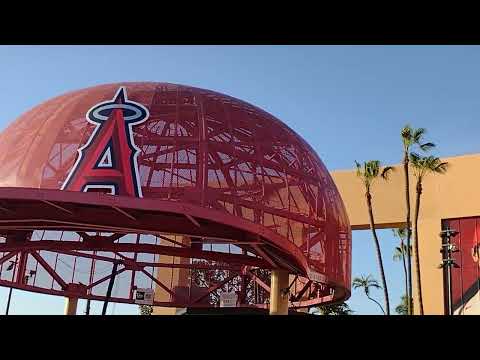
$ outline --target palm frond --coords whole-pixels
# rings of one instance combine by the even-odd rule
[[[371,287],[379,289],[383,288],[379,285],[377,280],[372,277],[372,275],[368,275],[366,276],[362,275],[359,277],[354,278],[352,282],[352,286],[354,289],[361,288],[367,289]]]
[[[437,173],[444,174],[448,169],[449,164],[446,162],[441,162],[437,165],[436,165],[433,171],[433,172]]]
[[[402,259],[403,257],[408,255],[412,253],[412,246],[410,246],[410,250],[408,252],[407,247],[407,245],[406,244],[402,244],[402,246],[395,247],[393,258],[394,261],[397,261]]]
[[[368,163],[372,170],[374,170],[379,169],[381,165],[380,166],[380,161],[378,160],[372,160],[368,161]]]
[[[430,150],[434,148],[435,147],[437,146],[435,144],[431,142],[426,142],[428,143],[419,144],[420,149],[425,152]]]
[[[362,287],[364,287],[367,283],[364,278],[354,278],[352,285],[354,289]]]
[[[382,179],[387,180],[388,180],[389,176],[391,172],[395,171],[394,167],[388,166],[386,167],[384,167],[381,174]]]
[[[420,179],[428,173],[442,174],[446,173],[448,166],[448,162],[442,162],[440,158],[433,156],[427,156],[423,157],[413,153],[410,154],[411,164],[414,170],[414,176]]]
[[[382,168],[381,162],[378,160],[368,160],[370,161],[365,161],[361,164],[355,160],[356,174],[363,182],[367,190],[369,190],[372,183],[376,178],[380,177],[385,180],[388,180],[388,174],[395,169],[392,167],[386,167]]]
[[[420,145],[420,142],[424,134],[425,135],[427,131],[425,128],[418,128],[414,130],[412,136],[412,141],[415,145],[416,144]]]
[[[417,153],[413,152],[412,151],[409,155],[410,161],[412,165],[417,164],[419,163],[422,158],[422,156]]]
[[[376,177],[378,175],[379,169],[379,161],[377,160],[368,160],[370,161],[366,161],[364,165],[365,167],[365,174],[368,178],[372,179]]]
[[[356,172],[357,177],[360,177],[360,179],[363,175],[362,171],[362,167],[360,163],[358,163],[355,159]]]
[[[402,295],[400,304],[395,308],[395,311],[400,315],[408,315],[408,304],[407,297],[406,295]]]
[[[407,233],[407,228],[405,227],[400,228],[392,229],[392,230],[394,237],[397,237],[403,240],[405,240],[408,234]]]
[[[394,256],[393,254],[393,259],[394,261],[398,261],[402,259],[403,258],[402,249],[399,247],[395,247]]]

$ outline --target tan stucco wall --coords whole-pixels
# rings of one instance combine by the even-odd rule
[[[441,260],[440,245],[441,219],[474,216],[480,216],[480,190],[477,184],[480,173],[480,154],[473,154],[441,159],[449,163],[448,173],[444,175],[428,175],[423,182],[423,192],[421,200],[420,217],[418,227],[420,244],[419,249],[421,264],[423,297],[425,314],[444,314],[443,279],[442,270],[438,269]],[[405,214],[405,202],[403,169],[397,165],[389,181],[378,180],[372,191],[373,195],[374,216],[379,228],[397,227],[403,225]],[[331,174],[339,190],[346,207],[353,230],[358,229],[368,229],[368,215],[365,202],[363,185],[352,170],[334,171]],[[414,179],[411,179],[411,194],[412,218],[415,198],[415,192]],[[416,305],[416,294],[414,288],[414,301]]]

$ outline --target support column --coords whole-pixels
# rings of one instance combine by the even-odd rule
[[[65,299],[67,300],[66,301],[65,306],[64,315],[76,315],[78,299],[79,298],[69,297]]]
[[[190,278],[191,270],[187,268],[176,268],[160,267],[157,268],[155,277],[164,284],[171,284],[171,290],[181,296],[190,297],[188,292],[192,291]],[[160,255],[158,261],[160,263],[190,264],[190,258],[175,257],[168,255]],[[152,315],[176,315],[183,308],[163,307],[154,306],[154,309]],[[179,241],[188,247],[196,247],[201,250],[203,246],[199,243],[192,243],[190,237],[186,236],[182,236],[168,235],[168,237],[175,241]],[[171,295],[154,283],[155,296],[155,300],[161,302],[167,302],[171,301]],[[172,246],[173,244],[161,238],[160,245]],[[196,294],[192,294],[191,297],[195,299]]]
[[[282,294],[282,290],[287,289],[289,285],[288,283],[289,279],[289,275],[287,271],[281,270],[272,270],[271,276],[270,297],[270,315],[288,315],[288,300],[289,302],[288,294]]]

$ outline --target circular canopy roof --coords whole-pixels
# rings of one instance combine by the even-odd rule
[[[0,267],[18,255],[24,245],[30,250],[19,273],[42,264],[41,254],[57,253],[54,266],[52,256],[47,274],[53,278],[50,288],[42,282],[32,284],[0,268],[0,284],[55,293],[68,292],[69,284],[86,283],[88,290],[84,297],[99,298],[105,295],[105,288],[94,294],[95,280],[94,261],[101,261],[96,252],[107,252],[126,263],[139,260],[137,254],[146,252],[155,256],[147,262],[153,270],[145,276],[152,279],[151,287],[161,287],[167,294],[156,303],[173,306],[192,305],[192,280],[192,264],[196,258],[211,262],[262,268],[284,268],[297,275],[291,288],[293,302],[320,302],[328,295],[335,300],[348,297],[350,292],[351,252],[351,232],[344,206],[331,177],[316,153],[298,134],[272,115],[243,101],[212,91],[175,84],[143,82],[102,85],[68,93],[48,101],[25,113],[0,134],[0,224],[5,240],[0,245]],[[70,279],[56,279],[50,270],[57,270],[58,251],[63,249],[69,266],[73,268],[77,258],[89,252],[90,280],[78,281],[75,268]],[[190,259],[183,267],[189,271],[183,281],[179,274],[169,276],[171,285],[156,280],[166,276],[154,264],[177,258]],[[125,240],[126,248],[112,248],[134,233],[155,235],[155,248],[133,249],[135,241]],[[123,271],[131,271],[131,278],[123,296],[114,297],[116,301],[132,302],[135,287],[149,287],[135,277],[140,268],[130,265]],[[87,241],[92,231],[122,234],[103,248]],[[76,246],[55,243],[49,231],[76,232]],[[12,243],[9,236],[18,231],[30,233],[27,244]],[[33,247],[34,230],[44,232],[37,244]],[[190,288],[188,299],[179,295],[180,288]],[[135,244],[140,246],[144,240],[140,236]],[[21,266],[22,260],[16,259],[14,265]],[[214,250],[211,245],[225,247]]]

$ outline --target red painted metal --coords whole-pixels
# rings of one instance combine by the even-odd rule
[[[68,93],[43,103],[24,114],[0,134],[0,285],[55,295],[76,295],[94,300],[104,300],[113,262],[119,262],[113,302],[134,303],[134,288],[154,287],[157,294],[155,304],[160,306],[191,307],[218,306],[218,292],[230,288],[241,294],[241,306],[264,307],[270,290],[269,269],[281,267],[297,277],[290,287],[291,307],[302,307],[349,298],[350,292],[351,260],[351,230],[342,201],[327,170],[315,152],[301,137],[275,117],[248,103],[213,91],[165,83],[122,83],[103,85]],[[132,127],[133,142],[140,150],[137,159],[142,198],[60,190],[78,157],[78,150],[89,140],[95,127],[86,117],[92,107],[111,100],[123,85],[129,100],[148,110],[148,119]],[[14,256],[17,260],[10,271],[6,267]],[[97,170],[97,174],[113,174],[112,170]],[[89,149],[92,154],[99,154],[103,149]],[[34,281],[25,278],[33,269]],[[117,110],[115,118],[118,125],[121,119]]]
[[[480,252],[480,217],[470,217],[450,219],[443,220],[443,229],[449,228],[458,231],[457,235],[451,238],[451,242],[456,248],[457,252],[453,252],[451,256],[459,267],[452,267],[451,274],[452,308],[453,313],[462,315],[467,314],[478,314],[480,306],[480,262],[479,258]],[[444,283],[445,313],[448,313],[448,285],[446,266],[443,270],[444,274]]]

